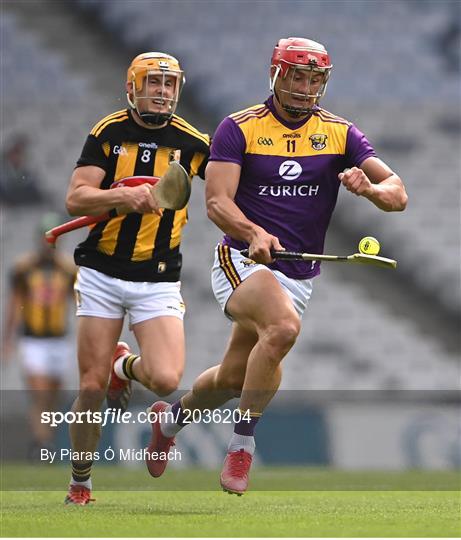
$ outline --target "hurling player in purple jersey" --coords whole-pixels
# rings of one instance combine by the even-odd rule
[[[364,135],[351,123],[319,107],[318,102],[325,92],[332,65],[323,45],[304,38],[279,39],[273,53],[270,71],[272,96],[265,102],[231,115],[223,120],[213,138],[211,158],[206,170],[206,198],[209,218],[226,234],[218,246],[212,275],[213,291],[225,314],[233,321],[232,332],[222,363],[207,370],[198,377],[191,391],[171,407],[175,419],[157,424],[155,449],[160,450],[173,442],[175,434],[184,426],[185,411],[212,409],[220,406],[231,398],[240,396],[239,408],[245,415],[236,423],[221,476],[221,485],[226,492],[241,494],[247,490],[249,472],[255,448],[254,431],[257,422],[280,385],[282,360],[294,344],[300,331],[301,317],[312,292],[312,278],[319,273],[319,263],[273,261],[271,249],[322,253],[325,236],[341,184],[353,194],[365,198],[384,211],[402,211],[406,208],[407,197],[402,181],[376,154]],[[167,464],[165,460],[157,463],[156,476],[162,474]],[[239,254],[242,248],[249,248],[249,259]]]

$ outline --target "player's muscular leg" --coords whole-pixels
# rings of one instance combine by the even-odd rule
[[[110,319],[94,317],[79,317],[78,322],[77,338],[80,385],[79,395],[72,406],[72,412],[99,411],[104,400],[110,372],[111,359],[121,332],[123,323],[123,319]],[[73,451],[95,451],[99,440],[100,432],[100,425],[96,423],[74,423],[70,425],[70,433]]]
[[[183,322],[179,318],[171,316],[161,316],[133,325],[133,330],[140,348],[141,361],[133,366],[133,371],[138,381],[158,395],[163,396],[170,394],[177,389],[184,370],[185,350]]]
[[[227,308],[229,313],[241,326],[257,333],[258,339],[256,344],[249,355],[239,408],[255,412],[262,412],[280,385],[281,377],[281,361],[294,344],[300,330],[300,320],[288,296],[272,273],[261,271],[253,274],[236,289],[228,301]]]
[[[208,409],[212,410],[222,405],[231,399],[240,395],[244,380],[248,357],[257,341],[257,334],[234,323],[230,339],[223,360],[221,364],[210,368],[201,374],[194,383],[192,390],[181,399],[183,409]]]

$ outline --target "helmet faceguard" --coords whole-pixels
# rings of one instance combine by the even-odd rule
[[[270,89],[274,94],[281,107],[291,116],[296,118],[308,114],[314,105],[322,98],[325,93],[332,66],[329,56],[324,46],[314,41],[303,38],[288,38],[279,40],[273,52],[271,63]],[[296,90],[297,80],[304,80],[303,87],[308,90],[302,92]],[[318,87],[315,92],[310,91],[313,86]],[[323,77],[319,85],[318,78],[319,74]]]
[[[180,67],[178,60],[172,56],[158,52],[149,52],[138,55],[132,62],[127,72],[127,83],[131,83],[131,91],[127,91],[127,99],[131,108],[135,110],[143,122],[150,126],[159,126],[170,120],[176,109],[185,79],[184,74]],[[149,81],[151,77],[159,79],[161,92],[151,96],[149,89]],[[162,109],[158,112],[146,110],[139,105],[143,103],[154,103]],[[171,84],[171,78],[174,78],[174,87],[173,92],[167,90],[167,85]]]

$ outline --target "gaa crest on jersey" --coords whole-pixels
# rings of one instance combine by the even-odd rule
[[[323,134],[314,134],[309,137],[309,139],[311,142],[312,148],[319,151],[324,149],[325,148],[326,148],[327,135]]]
[[[124,156],[128,155],[128,151],[127,148],[122,145],[115,145],[113,148],[113,154],[115,155],[119,155]]]
[[[273,140],[269,137],[260,137],[257,139],[257,143],[258,145],[273,146]]]

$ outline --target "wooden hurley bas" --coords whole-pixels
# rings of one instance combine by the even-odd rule
[[[190,197],[191,189],[191,184],[186,171],[178,161],[172,161],[163,177],[135,176],[125,178],[113,183],[110,187],[110,189],[125,187],[134,187],[143,184],[149,184],[153,197],[157,202],[159,207],[172,210],[180,210],[186,206]],[[57,238],[61,235],[74,230],[93,224],[110,219],[109,212],[99,216],[82,216],[69,221],[51,229],[45,233],[45,238],[50,245],[54,248]],[[117,215],[125,215],[133,211],[126,207],[118,207],[116,210]]]

